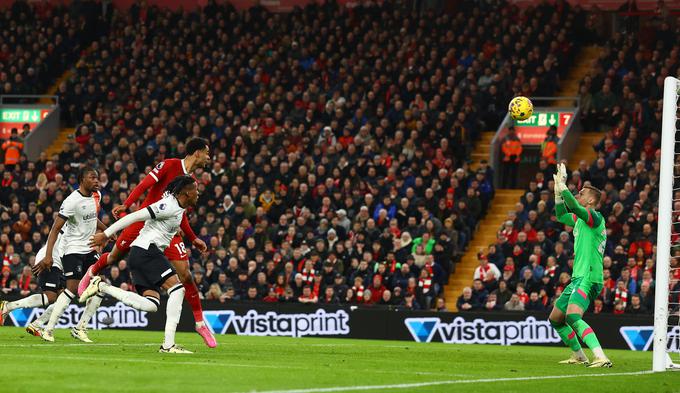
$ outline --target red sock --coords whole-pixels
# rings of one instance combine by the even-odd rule
[[[92,272],[95,276],[96,275],[103,269],[108,265],[108,259],[109,253],[103,253],[94,265],[92,265]]]
[[[183,283],[185,290],[185,298],[191,306],[196,323],[203,322],[203,316],[201,303],[198,291],[198,289],[193,281],[189,283]]]

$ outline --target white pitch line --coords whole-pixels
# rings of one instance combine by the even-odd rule
[[[52,354],[49,358],[57,359],[94,362],[105,361],[135,363],[147,363],[168,365],[172,365],[176,364],[180,365],[203,366],[234,367],[245,368],[291,370],[309,370],[309,367],[253,364],[211,362],[179,361],[180,362],[153,360],[122,358],[112,358],[108,357],[101,359],[89,357],[73,356],[64,356],[57,354]],[[413,371],[409,372],[380,370],[375,370],[371,372],[382,374],[415,375],[425,375],[455,377],[465,377],[470,376],[465,374],[456,374],[440,373],[424,371]],[[45,356],[28,354],[1,354],[0,358],[10,358],[14,357],[27,358],[43,358]],[[155,346],[158,344],[130,344],[127,346]],[[92,346],[97,344],[64,344],[63,346],[72,346],[87,345]],[[52,348],[57,345],[44,344],[46,345],[34,345],[41,347]],[[105,346],[118,345],[120,344],[99,344],[99,346]],[[354,369],[345,369],[348,371],[361,371]]]
[[[123,344],[109,343],[69,343],[65,344],[42,342],[44,343],[28,344],[0,344],[0,348],[44,348],[67,347],[117,347],[122,346],[126,347],[147,346],[159,346],[159,344],[143,343],[134,344],[130,343],[129,344],[121,343]]]
[[[260,391],[260,393],[314,393],[354,391],[376,390],[383,389],[404,389],[444,385],[501,382],[528,381],[558,379],[581,378],[609,377],[614,376],[626,376],[650,374],[654,371],[638,371],[636,372],[604,373],[598,374],[582,374],[562,375],[527,377],[505,378],[493,378],[466,380],[451,380],[427,382],[383,385],[345,386],[337,387],[319,388],[280,390],[274,390]]]

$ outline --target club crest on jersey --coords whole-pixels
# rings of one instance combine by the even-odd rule
[[[166,206],[166,204],[165,203],[161,203],[159,206],[159,210],[164,210]]]
[[[164,162],[165,161],[162,161],[156,165],[156,169],[159,170],[161,170],[162,166],[163,168]]]

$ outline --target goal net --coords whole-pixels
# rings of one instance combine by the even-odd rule
[[[663,110],[661,145],[661,163],[659,182],[659,212],[657,235],[657,251],[656,270],[653,354],[653,371],[663,371],[669,369],[680,369],[680,139],[678,130],[680,125],[679,106],[680,80],[672,77],[666,77],[664,85]]]

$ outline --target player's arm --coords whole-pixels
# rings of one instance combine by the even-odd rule
[[[110,237],[133,223],[148,220],[154,217],[152,210],[149,205],[146,209],[142,209],[127,215],[113,224],[102,232],[99,232],[93,235],[89,244],[92,248],[103,246]]]
[[[53,261],[53,250],[59,234],[69,217],[63,214],[70,212],[70,209],[66,209],[63,205],[59,213],[52,226],[48,237],[45,256],[42,260],[37,262],[32,268],[33,273],[37,276],[43,271],[48,270],[51,268]]]
[[[555,208],[555,213],[558,220],[560,223],[570,226],[575,226],[576,218],[575,214],[569,212],[565,206],[564,202],[558,203],[556,201]]]
[[[207,252],[207,246],[205,242],[197,237],[190,225],[186,212],[183,214],[182,221],[180,227],[181,229],[188,238],[191,244],[195,246],[201,253]]]
[[[147,174],[144,178],[132,191],[128,197],[124,202],[123,205],[116,206],[112,209],[112,213],[115,218],[118,218],[122,212],[124,212],[131,206],[138,201],[141,196],[151,187],[158,182],[158,176],[156,175],[151,176],[156,169],[155,167],[154,170]]]
[[[589,227],[593,228],[599,225],[601,220],[601,216],[592,209],[587,209],[579,204],[573,195],[569,190],[565,188],[561,194],[562,198],[563,198],[567,208],[572,212],[580,219],[586,222]]]

